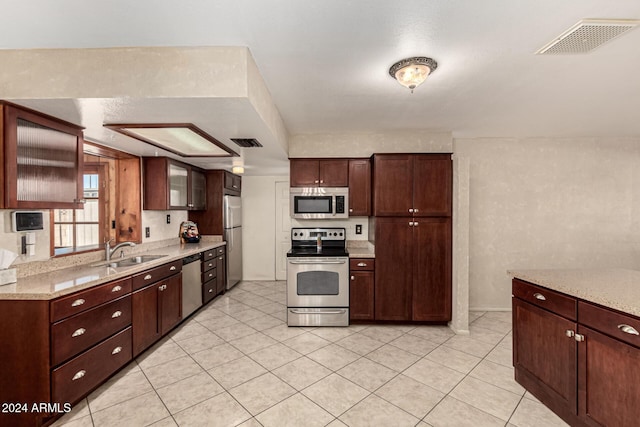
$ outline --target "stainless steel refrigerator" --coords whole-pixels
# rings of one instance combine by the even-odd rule
[[[230,289],[242,279],[242,216],[241,197],[235,196],[225,195],[223,207],[224,209],[224,238],[227,243],[227,281],[226,290]]]

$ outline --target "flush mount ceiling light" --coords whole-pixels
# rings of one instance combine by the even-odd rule
[[[235,174],[243,174],[244,172],[244,167],[242,166],[233,166],[232,168],[232,172]]]
[[[112,130],[168,151],[183,157],[229,157],[240,156],[235,152],[199,128],[194,125],[189,123],[184,124],[164,124],[105,124],[104,126]]]
[[[425,57],[412,57],[396,62],[389,70],[389,74],[394,78],[402,85],[410,89],[411,89],[412,94],[414,89],[425,81],[429,74],[437,68],[437,62],[431,58]]]

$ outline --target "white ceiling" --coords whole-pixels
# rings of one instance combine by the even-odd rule
[[[451,131],[454,137],[640,136],[640,77],[640,28],[586,55],[540,56],[533,53],[580,20],[588,18],[617,19],[640,19],[640,0],[407,0],[400,2],[373,0],[240,0],[222,1],[188,0],[180,2],[160,0],[89,2],[82,0],[29,0],[4,6],[0,15],[0,49],[154,46],[248,46],[290,134],[317,133],[366,133],[402,131]],[[387,75],[392,63],[409,56],[430,56],[438,62],[438,69],[412,94]],[[73,104],[63,100],[19,100],[23,104],[51,114],[73,118]],[[261,164],[286,162],[286,154],[274,151],[267,156],[253,155],[244,162],[259,175]],[[202,109],[195,98],[178,100],[165,111]],[[91,135],[88,127],[87,136],[109,145],[103,135]],[[252,116],[249,131],[261,131]],[[229,126],[243,126],[241,117]],[[234,134],[228,129],[219,129],[220,134]],[[126,121],[129,110],[117,119]]]

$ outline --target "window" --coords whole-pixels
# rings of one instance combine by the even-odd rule
[[[83,179],[83,195],[85,202],[83,209],[54,209],[52,214],[54,255],[60,255],[96,249],[100,249],[105,236],[103,230],[104,219],[105,191],[106,186],[104,169],[99,165],[85,164]]]

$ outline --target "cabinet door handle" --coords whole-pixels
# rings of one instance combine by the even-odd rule
[[[85,302],[85,300],[81,298],[80,299],[76,299],[76,300],[72,302],[71,306],[74,307],[76,307],[84,304]]]
[[[410,208],[408,210],[409,213],[413,213],[414,211],[414,209]]]
[[[122,312],[118,310],[113,313],[111,317],[113,318],[117,318],[121,316],[122,314]]]
[[[213,292],[213,289],[209,289],[208,292],[211,293]]]
[[[572,330],[566,330],[565,333],[566,336],[570,338],[575,336],[575,332]]]
[[[547,300],[545,299],[547,298],[543,295],[539,293],[534,293],[533,296],[537,299],[543,301]]]
[[[629,325],[623,324],[621,324],[617,326],[622,332],[633,335],[640,335],[640,333],[633,327]]]
[[[585,341],[585,336],[581,334],[577,334],[577,332],[574,337],[577,342],[581,342]]]
[[[72,381],[75,381],[84,377],[86,373],[86,371],[84,370],[80,370],[72,377]]]
[[[86,331],[86,329],[84,328],[80,328],[73,332],[72,337],[77,337],[83,335]]]
[[[414,222],[409,222],[409,226],[411,227],[414,226]]]
[[[114,348],[111,353],[113,355],[120,353],[122,351],[122,347],[121,346],[117,346],[119,347]]]
[[[144,278],[144,280],[148,280],[152,279],[152,275],[151,274],[147,274]]]
[[[349,212],[352,213],[353,211],[352,207],[351,209],[350,207]]]
[[[113,287],[111,292],[118,292],[122,290],[122,287],[118,285],[117,285]]]
[[[362,262],[361,262],[356,265],[359,267],[366,267],[367,265],[366,263]]]
[[[351,279],[351,280],[355,280],[355,278],[352,274]]]
[[[236,185],[232,185],[233,188],[236,189],[239,187]]]
[[[314,183],[316,183],[316,184],[320,182],[317,180],[315,180]]]
[[[413,213],[417,213],[420,211],[416,208],[415,207],[413,211],[415,212]]]
[[[159,288],[160,291],[164,291],[167,287],[166,285],[161,285]]]
[[[176,266],[171,266],[169,270],[171,271],[175,271],[176,270]]]

